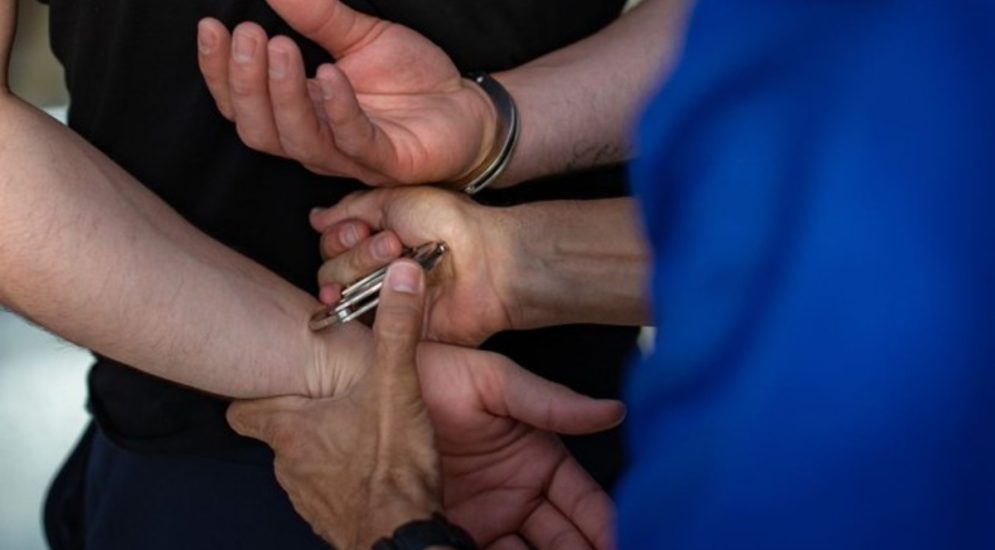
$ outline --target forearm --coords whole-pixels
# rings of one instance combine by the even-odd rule
[[[635,204],[631,198],[590,201],[558,201],[535,203],[500,210],[513,251],[507,284],[513,329],[526,329],[563,324],[586,323],[621,325],[644,325],[650,322],[646,284],[648,256],[640,230]]]
[[[495,186],[506,186],[537,178],[627,160],[632,152],[630,127],[654,86],[673,64],[679,52],[689,0],[647,0],[595,35],[515,69],[494,75],[514,97],[520,111],[521,135],[508,167]]]
[[[67,129],[9,95],[0,101],[0,302],[67,339],[152,374],[210,392],[238,397],[320,392],[323,382],[312,367],[322,362],[324,348],[306,328],[307,315],[316,307],[314,300],[270,272],[204,236],[103,155]]]

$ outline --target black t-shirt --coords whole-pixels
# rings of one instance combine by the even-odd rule
[[[301,45],[310,71],[329,58],[321,49],[293,33],[262,0],[51,0],[51,45],[64,66],[71,99],[69,125],[166,201],[195,226],[308,291],[315,292],[315,274],[319,266],[318,237],[306,223],[310,208],[333,204],[345,194],[360,188],[358,182],[312,175],[296,163],[252,151],[240,143],[233,126],[219,115],[202,81],[196,62],[196,22],[207,15],[217,17],[230,27],[244,20],[256,21],[271,34],[293,35]],[[350,3],[360,10],[415,28],[445,49],[463,71],[480,70],[495,71],[510,68],[593,33],[618,16],[624,0],[379,0]],[[226,402],[161,380],[99,356],[89,378],[90,407],[101,428],[117,443],[134,451],[223,455],[253,443],[232,433],[223,419]],[[500,335],[487,344],[531,369],[589,394],[617,396],[619,375],[634,342],[635,330],[603,327],[564,327],[548,330]],[[480,200],[504,204],[542,198],[613,196],[624,194],[623,168],[615,167],[529,188],[486,194]],[[590,444],[604,456],[587,464],[604,479],[618,463],[617,442]]]

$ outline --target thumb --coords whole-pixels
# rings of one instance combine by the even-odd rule
[[[11,49],[15,33],[17,10],[17,0],[0,0],[0,91],[8,91],[8,73]]]
[[[363,43],[366,38],[375,34],[386,22],[380,19],[358,12],[339,0],[267,0],[269,4],[292,28],[321,46],[336,59],[343,57],[353,48]]]
[[[311,401],[303,397],[297,396],[280,397],[239,401],[233,402],[229,407],[226,414],[227,421],[234,431],[243,436],[260,440],[274,447],[283,433],[293,429],[294,419],[298,417],[300,411],[307,407]]]
[[[404,395],[420,395],[416,366],[417,345],[421,338],[425,299],[425,278],[421,267],[411,260],[401,260],[394,263],[388,268],[381,294],[373,329],[375,342],[375,362],[374,369],[380,380],[394,386]]]
[[[607,430],[621,423],[625,415],[625,406],[619,401],[607,399],[594,399],[580,394],[562,385],[554,383],[527,371],[509,361],[500,393],[496,407],[504,410],[491,411],[517,419],[542,430],[571,435],[581,435]]]

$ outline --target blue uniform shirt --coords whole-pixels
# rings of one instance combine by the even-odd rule
[[[623,549],[820,549],[995,548],[995,5],[981,1],[702,1],[693,14],[684,57],[670,81],[646,112],[640,134],[642,158],[632,170],[653,251],[652,291],[658,335],[655,354],[635,367],[628,384],[631,467],[618,492],[620,541]]]

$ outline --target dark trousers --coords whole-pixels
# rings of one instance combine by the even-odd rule
[[[53,550],[205,550],[212,549],[269,550],[280,548],[327,550],[329,546],[315,536],[308,525],[296,515],[286,495],[277,484],[273,474],[271,457],[261,450],[252,449],[228,459],[221,459],[187,456],[152,456],[127,451],[110,442],[98,429],[90,426],[50,489],[45,515],[46,532]]]

